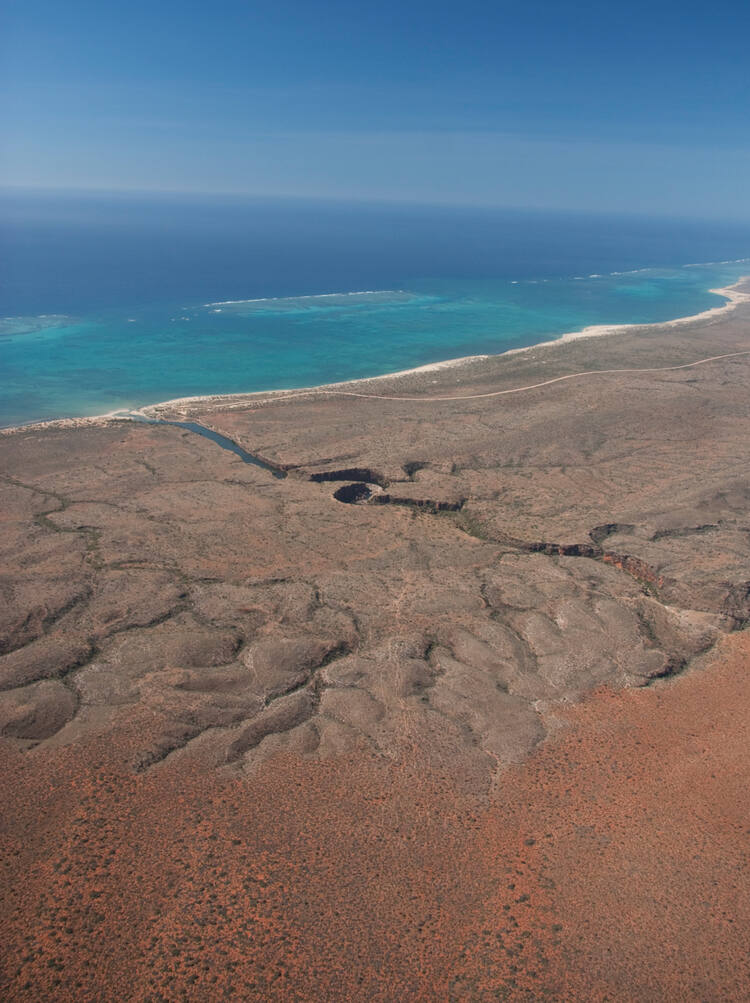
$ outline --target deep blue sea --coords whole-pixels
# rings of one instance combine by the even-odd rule
[[[440,360],[528,345],[592,324],[659,321],[698,312],[722,302],[707,291],[750,273],[750,225],[536,212],[166,196],[59,195],[0,193],[0,427],[56,417],[98,414],[183,396],[305,386],[384,373]]]

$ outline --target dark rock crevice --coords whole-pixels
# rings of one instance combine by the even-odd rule
[[[667,538],[676,538],[694,535],[699,535],[720,529],[718,524],[703,524],[693,527],[685,527],[679,528],[658,530],[650,538],[652,542]]]
[[[354,467],[338,470],[324,471],[311,474],[309,480],[316,483],[342,481],[353,481],[376,485],[382,488],[386,488],[390,482],[382,474],[370,468],[362,467]]]
[[[358,483],[347,484],[336,490],[333,495],[334,499],[345,504],[359,504],[369,501],[372,496],[372,491],[368,484],[363,482],[356,482]]]
[[[606,538],[616,534],[625,534],[629,535],[634,532],[635,526],[630,524],[614,523],[608,523],[593,528],[589,533],[590,537],[596,545],[601,546]]]
[[[613,566],[628,574],[642,585],[647,592],[658,596],[660,590],[666,585],[673,585],[651,565],[639,558],[633,556],[607,551],[602,551],[600,558],[603,563]]]
[[[594,528],[589,534],[592,539],[592,543],[561,543],[550,541],[526,541],[501,533],[482,532],[483,538],[515,550],[528,553],[540,553],[549,556],[584,558],[601,562],[622,570],[640,583],[645,590],[653,594],[657,593],[662,587],[672,585],[656,568],[639,558],[631,555],[605,550],[598,541],[616,533],[631,532],[634,527],[621,524],[608,524]],[[458,528],[465,532],[470,532],[458,523]],[[478,535],[476,530],[468,534],[474,536]]]
[[[389,505],[407,507],[433,514],[448,512],[460,512],[467,500],[447,501],[399,496],[384,492],[374,492],[367,482],[361,481],[345,485],[335,491],[333,495],[334,499],[345,504],[356,504]]]
[[[411,481],[415,481],[415,474],[421,470],[428,468],[429,466],[428,462],[418,461],[410,461],[403,464],[402,468],[408,479]]]
[[[394,496],[390,494],[385,493],[373,495],[369,504],[382,505],[391,505],[409,507],[433,514],[444,512],[460,512],[466,502],[466,498],[455,501],[435,501],[437,500]]]

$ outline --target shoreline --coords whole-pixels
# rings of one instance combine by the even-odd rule
[[[0,982],[13,999],[220,997],[226,985],[235,997],[341,998],[602,999],[634,985],[633,998],[743,999],[750,895],[736,892],[745,861],[737,793],[750,785],[750,629],[746,476],[750,461],[750,302],[725,316],[498,359],[352,388],[368,394],[481,395],[597,369],[595,376],[503,399],[390,405],[323,396],[260,398],[230,410],[194,408],[203,433],[125,421],[0,437],[4,482],[0,745],[5,810],[5,943]],[[745,357],[663,377],[600,374],[615,367],[673,367],[741,353]],[[284,480],[243,461],[206,430],[289,474]]]
[[[542,348],[549,348],[585,339],[603,337],[628,331],[658,328],[674,328],[732,313],[743,303],[750,303],[750,292],[743,292],[738,287],[750,280],[750,274],[740,277],[733,285],[707,290],[712,294],[723,297],[727,302],[697,313],[658,322],[591,325],[544,341],[494,354],[473,355],[444,360],[392,372],[309,387],[252,391],[237,393],[196,395],[169,399],[129,410],[134,413],[157,418],[161,410],[216,405],[225,409],[241,407],[259,398],[293,399],[297,397],[344,392],[343,388],[348,388],[379,381],[404,379],[411,376],[459,368],[479,362],[527,353]],[[0,434],[5,436],[24,431],[73,428],[93,426],[116,420],[128,420],[123,414],[123,408],[97,415],[51,419],[0,428]]]

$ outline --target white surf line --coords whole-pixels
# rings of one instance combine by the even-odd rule
[[[564,381],[586,377],[619,374],[657,373],[670,372],[692,368],[709,363],[737,357],[750,355],[750,349],[737,352],[705,358],[693,362],[675,366],[651,368],[630,368],[586,371],[564,375],[531,385],[477,394],[429,397],[425,396],[394,396],[367,394],[351,391],[318,389],[277,396],[275,400],[282,401],[312,395],[323,395],[344,396],[385,401],[422,402],[457,401],[482,399],[520,393],[541,388]]]

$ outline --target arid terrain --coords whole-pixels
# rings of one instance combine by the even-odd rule
[[[267,465],[252,464],[184,426],[115,420],[22,429],[0,436],[0,736],[3,847],[0,994],[8,1000],[347,999],[360,1000],[743,1000],[750,995],[749,824],[750,608],[750,304],[683,325],[642,328],[350,387],[358,394],[270,395],[152,409],[162,419],[196,422],[224,435]],[[585,371],[587,375],[512,394],[480,397]]]

